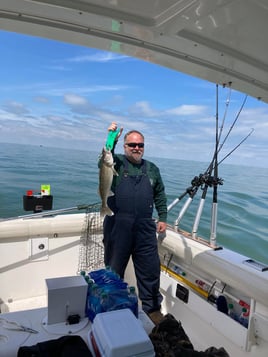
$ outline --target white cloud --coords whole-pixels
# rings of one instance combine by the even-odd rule
[[[49,99],[47,97],[41,96],[37,96],[33,98],[34,100],[35,101],[41,103],[45,103],[43,104],[49,103]]]
[[[132,115],[134,115],[142,117],[157,117],[161,114],[157,111],[152,109],[149,103],[145,101],[139,101],[141,102],[137,102],[129,108],[129,113]]]
[[[185,104],[175,108],[172,108],[166,111],[168,114],[177,115],[200,115],[205,112],[206,112],[207,108],[206,106],[192,105],[187,105]]]
[[[81,106],[88,105],[88,100],[83,97],[75,94],[71,94],[65,94],[64,97],[64,102],[69,105],[74,106]]]
[[[68,59],[67,61],[71,62],[75,62],[79,63],[84,62],[91,62],[104,63],[117,61],[121,61],[127,59],[131,59],[130,57],[123,55],[119,55],[109,52],[106,53],[102,52],[96,52],[95,54],[91,54],[78,56],[73,57]]]
[[[14,101],[10,101],[3,105],[3,108],[8,112],[18,115],[24,115],[29,113],[29,110],[21,103]]]
[[[38,142],[38,138],[43,138],[46,145],[65,147],[75,147],[88,150],[88,142],[92,150],[99,150],[100,145],[104,142],[110,122],[115,121],[127,131],[136,128],[144,133],[146,140],[146,155],[206,161],[210,160],[215,146],[215,92],[213,84],[195,79],[166,69],[125,56],[66,45],[59,48],[54,43],[49,52],[50,41],[45,43],[47,47],[43,48],[41,39],[38,45],[44,55],[36,62],[37,49],[24,51],[23,58],[27,58],[27,69],[22,61],[11,62],[13,58],[7,59],[11,64],[7,75],[3,74],[0,89],[0,141],[22,142]],[[254,128],[254,133],[230,158],[238,163],[243,160],[248,164],[262,163],[268,165],[266,157],[268,149],[267,137],[268,133],[268,110],[266,105],[249,97],[222,151],[221,156],[229,152]],[[228,106],[228,112],[221,138],[221,142],[232,125],[241,105],[243,96],[234,91]],[[219,117],[220,124],[226,105],[226,89],[219,101],[220,110]],[[18,53],[18,40],[14,33],[13,53]],[[122,141],[117,150],[122,150]],[[68,69],[68,76],[63,72]],[[23,53],[23,45],[19,49]],[[90,77],[84,74],[90,72]]]

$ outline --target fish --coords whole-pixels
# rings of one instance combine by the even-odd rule
[[[114,164],[113,156],[110,150],[107,150],[104,146],[101,156],[99,166],[99,194],[101,198],[101,207],[100,212],[101,216],[105,216],[106,215],[110,216],[114,215],[114,213],[109,207],[107,203],[107,201],[108,197],[112,196],[115,194],[111,191],[111,187],[114,175],[118,176],[118,174],[114,168],[115,162]]]

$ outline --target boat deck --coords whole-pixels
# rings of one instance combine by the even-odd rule
[[[164,298],[162,308],[164,314],[171,313],[176,320],[180,321],[196,350],[203,351],[212,346],[218,348],[222,347],[233,357],[267,357],[268,343],[268,307],[267,303],[268,285],[268,271],[260,271],[243,263],[246,257],[226,249],[215,250],[169,229],[165,238],[159,242],[159,251],[162,265],[161,284],[161,292]],[[44,309],[46,305],[46,292],[45,279],[56,277],[73,276],[79,272],[80,261],[86,261],[96,258],[96,241],[92,238],[97,238],[101,241],[100,233],[92,220],[93,228],[89,237],[84,237],[85,226],[88,221],[85,214],[70,214],[61,216],[2,222],[0,233],[1,251],[0,284],[2,288],[1,293],[1,316],[16,314],[26,314],[34,308]],[[215,302],[208,300],[209,295],[215,296],[224,295],[228,301],[236,303],[239,310],[242,306],[238,303],[243,301],[249,306],[248,327],[242,325],[217,309]],[[125,281],[132,285],[136,285],[135,276],[131,262],[125,274]],[[204,287],[198,287],[196,281],[201,280],[211,289],[210,293]],[[2,336],[1,347],[7,343],[6,338]],[[81,260],[81,248],[88,250],[82,252],[85,259]],[[187,295],[187,301],[182,298],[182,291]],[[46,249],[39,250],[40,244]],[[87,238],[88,245],[85,244],[84,238]],[[73,229],[71,235],[69,227]],[[29,339],[27,343],[34,342]],[[89,271],[94,269],[85,269]]]
[[[20,346],[31,346],[41,342],[59,338],[59,337],[69,335],[79,335],[85,341],[92,353],[94,353],[89,337],[89,333],[91,332],[92,324],[87,318],[81,320],[78,324],[68,325],[65,322],[51,325],[46,325],[47,307],[35,309],[14,312],[5,314],[1,314],[1,318],[16,322],[38,331],[36,334],[22,331],[14,331],[5,329],[0,325],[0,342],[1,356],[6,357],[12,357],[16,356]],[[146,332],[149,334],[154,326],[152,322],[144,312],[140,309],[139,314],[139,318]]]

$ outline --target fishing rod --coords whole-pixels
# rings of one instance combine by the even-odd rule
[[[219,152],[221,150],[226,141],[230,134],[233,129],[233,128],[241,113],[242,109],[243,109],[246,102],[248,96],[246,95],[242,104],[232,124],[229,129],[229,130],[224,139],[219,148]]]
[[[48,216],[52,216],[63,213],[78,210],[86,210],[91,209],[95,207],[99,207],[100,205],[99,203],[96,203],[88,205],[83,204],[72,207],[54,210],[43,212],[30,214],[26,215],[22,215],[14,217],[3,219],[3,221],[6,221],[20,219],[25,219],[42,218]]]
[[[216,236],[217,214],[217,195],[218,185],[223,184],[223,180],[218,178],[218,165],[219,167],[218,159],[218,155],[226,141],[233,129],[235,124],[236,123],[247,100],[247,96],[245,96],[244,100],[232,124],[221,145],[219,147],[219,142],[222,132],[228,106],[230,101],[227,98],[226,105],[226,109],[219,135],[218,128],[218,83],[216,86],[216,142],[214,154],[213,158],[207,170],[207,174],[212,175],[211,174],[214,169],[213,190],[213,199],[212,208],[211,225],[210,244],[215,247],[216,243]],[[203,190],[203,192],[197,212],[195,220],[192,231],[193,238],[196,238],[197,231],[199,224],[204,205],[207,192],[209,186],[210,185],[206,184]],[[236,147],[232,152],[238,147],[247,139],[249,135]],[[229,93],[229,99],[230,99],[230,92]],[[228,156],[232,153],[230,152]]]
[[[208,189],[208,187],[213,187],[213,201],[212,212],[211,235],[212,244],[215,245],[216,233],[217,211],[217,186],[223,184],[223,180],[218,177],[218,167],[221,162],[229,156],[251,135],[252,131],[227,155],[218,163],[218,155],[226,141],[239,117],[248,97],[246,96],[230,128],[221,145],[219,147],[219,144],[226,118],[231,96],[231,87],[226,102],[226,107],[219,133],[218,112],[218,84],[217,84],[216,107],[216,142],[213,157],[204,174],[200,174],[199,177],[195,176],[191,183],[193,185],[186,190],[183,194],[174,200],[168,207],[168,211],[172,209],[188,193],[190,196],[182,208],[176,221],[174,226],[178,226],[181,219],[185,213],[198,190],[198,188],[204,186],[202,195],[193,226],[192,233],[193,238],[196,238],[198,228],[206,197]],[[214,177],[211,176],[214,169]]]
[[[211,221],[211,223],[210,244],[214,247],[216,246],[216,236],[217,222],[218,202],[217,197],[218,189],[218,185],[214,183],[213,188],[213,200],[212,204]],[[218,122],[218,84],[216,87],[216,132],[215,145],[215,149],[214,168],[214,181],[215,183],[218,178],[218,156],[219,148],[218,150],[219,143]]]
[[[188,199],[186,201],[181,209],[177,218],[174,224],[175,228],[177,229],[181,220],[189,207],[191,203],[192,202],[195,195],[198,190],[198,187],[190,187],[192,188],[188,188],[185,193],[184,196],[188,193],[189,195]]]
[[[181,220],[186,212],[199,188],[207,182],[209,178],[209,176],[205,174],[200,174],[199,176],[195,176],[192,180],[191,182],[192,186],[187,188],[184,193],[173,201],[167,208],[168,213],[178,202],[179,202],[188,194],[189,196],[187,200],[184,204],[179,213],[178,217],[174,224],[174,228],[175,226],[176,230]]]
[[[205,174],[200,174],[198,178],[197,175],[193,180],[193,181],[197,179],[200,181],[199,186],[203,185],[203,184],[208,182],[208,183],[211,188],[213,183],[214,185],[217,181],[218,184],[223,184],[223,180],[218,178],[214,184],[211,180],[211,178],[207,177],[207,176],[206,172]],[[241,141],[218,162],[218,166],[227,158],[239,147],[249,138],[254,131],[254,128],[251,129],[251,130]],[[213,168],[214,170],[214,165]]]
[[[215,144],[215,148],[212,160],[206,172],[207,178],[199,204],[195,218],[192,230],[192,238],[197,239],[197,232],[199,225],[204,206],[207,193],[209,186],[213,185],[213,197],[212,218],[213,224],[211,224],[211,230],[212,228],[215,236],[215,231],[216,225],[215,220],[217,217],[217,185],[218,173],[215,169],[217,165],[218,150],[219,136],[219,131],[218,108],[218,83],[216,86],[216,124],[215,137],[216,135]],[[213,169],[214,169],[214,183],[210,180]],[[223,123],[222,126],[223,129]]]
[[[190,187],[186,189],[185,192],[178,197],[168,205],[167,210],[168,212],[178,203],[189,193],[190,193],[193,188],[194,187]]]
[[[208,186],[206,185],[203,191],[196,214],[194,222],[192,229],[192,237],[193,239],[197,239],[197,232],[199,225],[200,221],[204,206],[206,194],[207,192]]]
[[[189,196],[187,200],[182,208],[179,213],[178,217],[175,222],[174,226],[178,226],[180,221],[185,213],[197,192],[199,188],[205,185],[209,186],[211,188],[214,183],[214,179],[208,173],[204,173],[194,177],[191,182],[192,186],[186,189],[184,193],[173,201],[172,202],[167,208],[168,213],[177,203],[178,203],[188,194]],[[216,184],[222,184],[223,180],[222,179],[218,179]],[[202,188],[203,192],[206,188]]]
[[[223,184],[223,180],[218,178],[216,182],[214,180],[210,173],[207,172],[194,177],[191,182],[192,186],[186,189],[186,190],[181,196],[177,198],[169,205],[167,210],[169,211],[179,202],[184,198],[186,194],[190,194],[187,200],[181,209],[177,218],[174,224],[175,227],[179,227],[178,226],[183,216],[186,212],[194,197],[198,191],[198,190],[201,186],[203,193],[203,198],[204,200],[206,194],[204,191],[206,191],[208,187],[212,187],[215,184]],[[198,219],[196,219],[195,223],[195,227],[198,227]],[[200,206],[199,211],[199,218],[201,215],[202,209]],[[205,187],[203,189],[202,186],[203,186]],[[203,202],[205,201],[200,201]]]
[[[205,173],[212,172],[211,169],[214,169],[214,165],[213,164],[215,160],[215,156],[219,154],[223,147],[226,141],[233,129],[241,113],[242,109],[243,109],[247,99],[247,95],[246,95],[242,104],[239,110],[226,135],[223,141],[219,147],[219,143],[222,133],[224,124],[227,113],[227,108],[229,107],[231,92],[231,87],[229,93],[229,97],[226,101],[226,107],[225,112],[220,130],[220,133],[217,140],[218,140],[218,145],[217,143],[218,149],[216,153],[214,150],[214,154],[212,159]],[[216,103],[216,111],[218,111],[218,103]],[[218,89],[218,84],[217,86],[217,91]],[[242,143],[244,140],[240,143],[242,144]],[[237,147],[240,146],[239,144]]]
[[[197,176],[194,177],[191,182],[192,186],[187,188],[183,194],[176,198],[172,202],[167,208],[168,213],[175,205],[177,205],[188,193],[190,197],[188,198],[190,202],[192,201],[194,197],[197,192],[199,187],[203,185],[206,181],[206,178],[209,171],[212,170],[213,166],[213,161],[211,161],[211,162],[204,174],[200,174],[199,177]]]
[[[218,166],[228,157],[244,142],[247,140],[254,131],[254,128],[252,128],[248,135],[243,139],[238,143],[240,144],[238,144],[224,157],[223,158],[218,164]]]
[[[209,183],[209,179],[214,168],[214,181],[213,188],[214,186],[213,202],[216,203],[217,201],[217,190],[216,192],[218,173],[216,177],[215,166],[217,163],[217,157],[219,152],[218,145],[220,138],[222,134],[228,107],[230,100],[230,90],[229,93],[229,100],[226,101],[226,107],[225,111],[220,130],[220,134],[218,131],[218,83],[216,86],[216,143],[214,153],[212,160],[205,173],[208,178],[206,179],[202,194],[197,211],[194,222],[192,230],[192,236],[195,240],[197,237],[197,232],[199,225],[204,206],[208,188],[211,184],[211,180]],[[212,212],[212,218],[213,222],[215,222],[216,216],[216,205],[213,205]],[[214,223],[211,227],[211,230],[215,231],[216,228]]]
[[[199,175],[200,184],[205,183],[203,190],[202,196],[200,200],[192,230],[192,238],[197,239],[197,232],[199,225],[204,206],[207,193],[209,187],[213,187],[213,202],[212,206],[211,227],[210,242],[211,246],[216,246],[216,239],[217,217],[217,189],[218,185],[223,185],[223,180],[218,177],[218,166],[248,138],[254,130],[253,128],[250,133],[232,150],[219,162],[216,155],[215,159],[215,163],[213,167],[214,173],[214,177],[210,176],[212,171],[208,170],[207,175]],[[212,160],[211,164],[214,162]],[[216,146],[217,148],[217,143]]]
[[[188,194],[189,196],[187,200],[181,209],[179,213],[178,217],[175,222],[174,225],[177,229],[180,222],[190,205],[193,200],[194,197],[198,191],[199,187],[202,187],[205,183],[205,187],[203,188],[203,192],[202,196],[203,200],[201,200],[197,215],[195,220],[194,227],[192,231],[192,232],[194,236],[194,239],[196,234],[194,233],[195,229],[197,232],[197,229],[201,215],[202,209],[203,209],[202,204],[204,201],[206,194],[207,187],[211,185],[209,181],[211,177],[211,173],[213,168],[213,162],[212,160],[209,167],[204,174],[200,174],[199,176],[195,176],[192,180],[191,182],[192,186],[186,189],[186,190],[182,195],[177,198],[168,206],[167,211],[171,210],[175,205],[179,202]]]
[[[225,122],[226,116],[227,118],[227,113],[229,106],[231,95],[231,87],[229,87],[229,92],[228,97],[225,102],[225,110],[220,130],[218,141],[220,141],[221,136],[223,131],[223,129]]]

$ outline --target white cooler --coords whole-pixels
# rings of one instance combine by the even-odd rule
[[[89,333],[89,343],[93,348],[96,357],[129,357],[133,356],[138,357],[154,357],[155,354],[153,345],[148,335],[145,331],[140,320],[139,321],[129,309],[124,309],[120,310],[112,311],[97,314],[92,325],[92,329]]]

